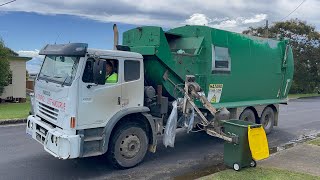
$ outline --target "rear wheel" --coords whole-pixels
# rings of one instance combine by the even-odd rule
[[[247,121],[249,122],[256,123],[256,118],[254,112],[250,109],[245,109],[241,114],[239,118],[241,120]]]
[[[263,113],[262,113],[260,121],[263,126],[267,135],[268,134],[272,131],[274,125],[275,119],[275,114],[274,110],[270,107],[266,107],[263,111]]]
[[[255,160],[252,160],[250,164],[250,167],[256,167],[257,164]]]
[[[133,167],[140,163],[144,158],[146,154],[148,145],[148,138],[144,129],[137,124],[126,124],[117,128],[113,136],[109,146],[109,158],[111,162],[114,167],[123,169],[124,168],[128,168]]]
[[[238,163],[234,163],[233,165],[233,169],[236,171],[239,171],[241,169],[239,164]]]

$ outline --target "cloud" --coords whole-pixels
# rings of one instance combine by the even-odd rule
[[[25,50],[20,50],[16,52],[20,55],[18,56],[29,57],[35,57],[39,56],[38,53],[39,55],[39,50],[36,49],[32,51],[28,50],[27,51]]]
[[[26,67],[28,72],[31,73],[38,73],[40,70],[40,68],[44,58],[44,56],[40,55],[39,54],[39,50],[35,49],[36,50],[20,50],[16,52],[20,55],[18,56],[28,57],[32,57],[32,59],[28,61],[27,60]]]
[[[257,14],[253,17],[248,19],[244,19],[243,22],[245,24],[253,23],[257,23],[267,19],[267,14]]]
[[[132,0],[110,0],[106,1],[98,0],[71,0],[67,1],[63,0],[25,0],[23,1],[15,2],[2,7],[1,10],[4,13],[15,11],[31,12],[49,15],[71,15],[103,22],[132,24],[135,25],[153,25],[171,28],[185,24],[201,24],[230,29],[239,32],[243,29],[252,26],[260,25],[267,17],[270,22],[279,21],[298,6],[302,0],[274,0],[264,1],[248,0],[220,1],[204,0],[200,1],[188,0],[159,0],[155,1],[145,0],[136,1]],[[288,18],[299,18],[306,20],[310,23],[320,27],[319,15],[316,7],[320,7],[320,1],[316,0],[308,0]]]
[[[229,30],[234,31],[241,31],[246,25],[247,24],[258,23],[268,18],[267,14],[257,14],[252,17],[237,17],[233,19],[229,18],[230,17],[218,18],[212,18],[208,17],[204,14],[199,13],[195,13],[185,20],[185,24],[192,25],[203,25],[221,29]]]
[[[192,15],[191,14],[190,18],[185,21],[187,23],[185,24],[192,25],[205,25],[207,26],[211,20],[205,15],[204,14],[196,13]]]

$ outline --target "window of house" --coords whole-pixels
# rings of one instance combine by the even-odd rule
[[[124,63],[124,78],[125,82],[132,81],[140,79],[140,63],[139,61],[129,60],[125,60]]]
[[[8,83],[9,85],[13,83],[12,76],[12,71],[10,71],[8,78]]]
[[[229,49],[225,47],[212,46],[212,69],[213,73],[220,72],[230,72],[231,68],[231,60],[229,52]]]

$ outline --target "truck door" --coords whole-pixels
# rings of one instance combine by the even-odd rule
[[[142,59],[132,59],[126,58],[120,61],[124,62],[124,75],[122,81],[122,97],[121,102],[122,108],[126,108],[139,107],[143,106],[144,94],[144,84],[143,67],[143,63]]]
[[[117,82],[107,83],[104,85],[97,85],[93,84],[91,70],[93,66],[93,59],[89,59],[86,63],[81,83],[79,83],[79,97],[78,120],[78,124],[79,128],[84,127],[84,128],[97,127],[101,126],[106,124],[109,119],[115,114],[121,110],[121,106],[120,102],[121,98],[121,88],[122,80],[121,82],[122,70],[122,62],[115,59],[104,58],[107,62],[111,62],[113,66],[113,73],[117,73],[118,77]]]

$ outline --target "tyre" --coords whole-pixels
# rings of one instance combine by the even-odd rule
[[[257,164],[255,160],[252,160],[250,164],[250,167],[256,167]]]
[[[269,134],[272,130],[274,125],[275,119],[275,114],[274,110],[270,107],[266,107],[263,111],[262,115],[261,116],[260,122],[263,126],[266,133],[267,134]]]
[[[233,164],[233,168],[235,171],[239,171],[241,169],[239,164],[235,163]]]
[[[249,122],[256,123],[256,118],[254,112],[250,109],[245,109],[241,114],[239,118],[241,120],[247,121]]]
[[[145,130],[137,124],[124,124],[116,129],[116,130],[112,137],[111,141],[109,145],[109,150],[110,150],[108,155],[109,159],[114,167],[121,169],[130,168],[135,166],[142,162],[147,152],[148,144],[148,138]]]

